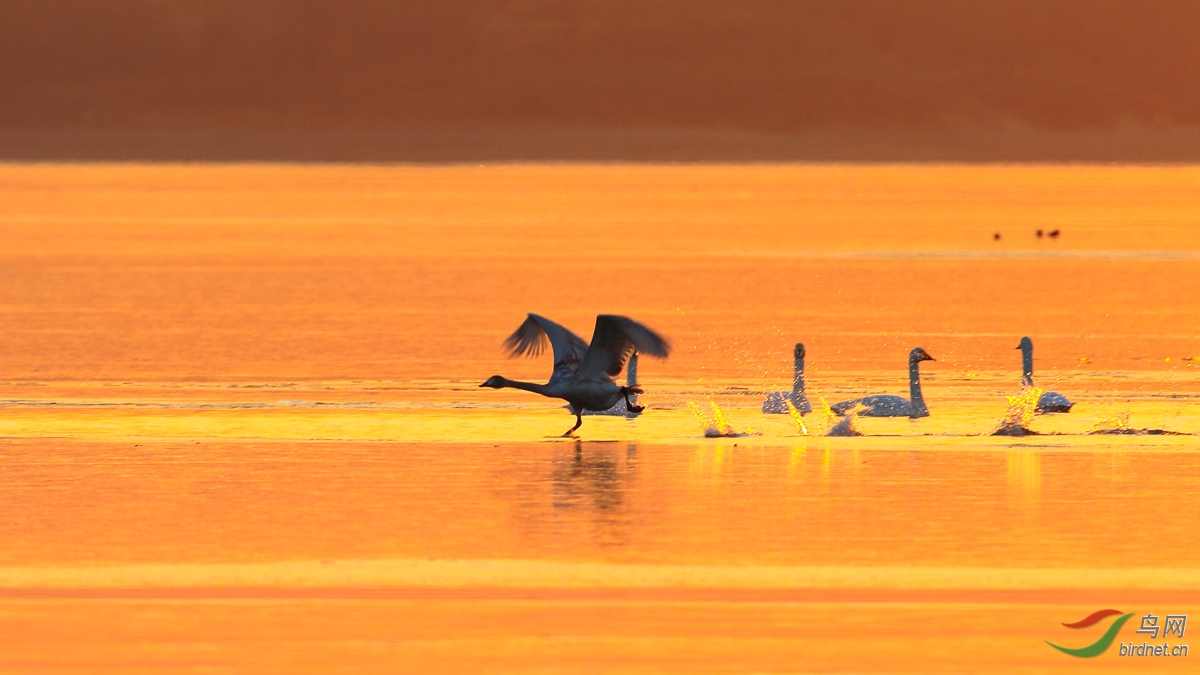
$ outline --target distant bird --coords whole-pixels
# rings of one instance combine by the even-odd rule
[[[804,366],[805,350],[803,343],[796,343],[794,347],[794,362],[793,387],[790,392],[777,391],[769,393],[762,405],[762,413],[779,414],[789,412],[785,401],[789,399],[796,408],[802,415],[811,412],[812,408],[805,392]]]
[[[1038,229],[1037,231],[1036,229],[1036,234],[1037,238],[1042,238],[1044,234],[1042,229]]]
[[[837,403],[829,407],[838,415],[844,415],[857,405],[861,405],[862,409],[857,413],[861,416],[872,417],[903,417],[918,418],[930,415],[922,396],[918,366],[921,361],[932,361],[936,360],[921,348],[917,347],[911,350],[909,356],[909,373],[910,399],[892,395],[875,395]]]
[[[516,388],[567,401],[577,418],[576,424],[562,436],[569,437],[581,426],[583,410],[606,411],[623,398],[629,411],[640,413],[644,408],[633,403],[628,397],[643,392],[639,388],[619,385],[613,380],[622,370],[634,351],[666,359],[671,347],[662,337],[643,325],[623,316],[598,315],[590,346],[565,327],[531,312],[521,326],[503,343],[513,357],[520,355],[535,356],[541,353],[548,341],[553,349],[554,369],[548,383],[540,384],[509,380],[499,375],[492,376],[479,387]]]
[[[994,233],[993,238],[995,241],[999,241],[1001,239],[1001,235],[999,232],[995,232],[997,233]]]
[[[1049,231],[1048,236],[1051,238],[1058,238],[1060,234],[1060,230],[1056,229]]]
[[[1036,407],[1036,412],[1043,413],[1064,413],[1069,412],[1073,404],[1061,393],[1046,391],[1039,397]],[[1023,387],[1030,387],[1034,385],[1033,376],[1033,343],[1029,337],[1023,337],[1016,349],[1020,349],[1022,353],[1023,368],[1022,383]]]

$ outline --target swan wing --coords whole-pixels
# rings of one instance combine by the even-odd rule
[[[671,348],[666,340],[647,327],[626,317],[611,315],[598,315],[591,343],[577,372],[578,376],[584,379],[599,378],[603,376],[614,377],[619,375],[629,357],[635,350],[639,353],[662,358],[668,357]]]
[[[583,339],[559,324],[536,314],[530,313],[518,329],[504,341],[504,346],[513,357],[524,355],[532,357],[539,355],[543,352],[547,343],[552,347],[554,360],[554,370],[557,375],[561,369],[567,372],[573,372],[582,361],[588,349],[588,345]]]

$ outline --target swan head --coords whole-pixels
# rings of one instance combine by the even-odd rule
[[[909,358],[910,362],[929,361],[936,361],[933,357],[926,352],[923,348],[918,347],[911,350]]]
[[[801,359],[805,357],[805,346],[801,343],[796,343],[794,347],[794,358]]]
[[[494,375],[481,384],[480,387],[503,388],[505,380],[502,376]]]
[[[1033,346],[1032,342],[1030,338],[1026,336],[1021,338],[1020,342],[1016,349],[1025,350],[1032,350]]]

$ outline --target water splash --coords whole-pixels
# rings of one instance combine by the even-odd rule
[[[824,396],[817,395],[815,399],[813,413],[808,418],[805,427],[809,435],[828,435],[844,418],[838,417],[832,410]],[[803,419],[796,422],[803,424]]]
[[[823,396],[819,396],[820,409],[824,416],[827,429],[835,425],[836,414],[832,410]]]
[[[748,426],[741,432],[736,431],[732,425],[726,419],[722,410],[714,401],[709,401],[712,412],[711,418],[702,411],[699,405],[688,399],[687,404],[702,427],[706,437],[743,437],[749,435],[761,435],[760,431]]]
[[[1130,413],[1115,413],[1112,417],[1098,420],[1091,430],[1087,434],[1092,435],[1183,435],[1183,433],[1161,429],[1151,429],[1147,428],[1137,429],[1130,426]]]
[[[1042,388],[1036,386],[1024,387],[1016,396],[1006,396],[1008,403],[1008,408],[1003,419],[997,428],[991,435],[996,436],[1018,436],[1035,435],[1039,433],[1028,428],[1037,412],[1038,401],[1044,392]]]
[[[804,436],[810,435],[809,430],[803,419],[801,414],[791,400],[785,397],[784,400],[788,413],[795,424],[799,433]]]
[[[713,411],[714,427],[718,435],[723,436],[728,436],[735,433],[732,427],[727,421],[718,405],[713,401],[709,401],[710,405]]]
[[[1124,434],[1133,431],[1130,426],[1130,413],[1126,412],[1122,413],[1116,413],[1112,416],[1107,418],[1097,420],[1093,427],[1089,433],[1110,434]]]
[[[863,434],[856,426],[856,421],[859,415],[862,411],[867,410],[866,406],[860,403],[856,403],[852,408],[848,410],[840,421],[830,427],[827,436],[833,436],[846,437],[863,436]],[[833,415],[831,409],[829,415]]]
[[[715,428],[715,421],[709,418],[693,400],[687,400],[686,404],[700,424],[702,429]]]

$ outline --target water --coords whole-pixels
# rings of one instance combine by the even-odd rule
[[[11,671],[467,672],[604,671],[1059,671],[1066,659],[1043,643],[1098,607],[1183,613],[1200,606],[1198,382],[1200,168],[809,166],[689,167],[586,166],[404,167],[7,165],[0,167],[0,487],[0,670]],[[491,374],[544,381],[550,359],[506,360],[499,344],[533,310],[588,336],[596,313],[628,313],[673,339],[671,360],[641,359],[641,417],[586,417],[577,440],[555,438],[574,422],[558,401],[476,386]],[[823,401],[907,391],[907,351],[917,345],[939,356],[921,371],[929,419],[858,418],[859,438],[831,438]],[[1036,339],[1038,383],[1077,402],[1069,415],[1017,415],[1038,436],[991,438],[1020,382],[1019,336]],[[816,410],[805,417],[761,414],[763,395],[790,387],[794,342],[807,345],[807,390]],[[1089,435],[1095,429],[1164,429],[1186,436]],[[1064,232],[1055,242],[1034,237],[1039,226]],[[1138,668],[1104,654],[1109,672]],[[715,425],[745,436],[703,437]]]

